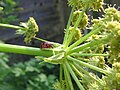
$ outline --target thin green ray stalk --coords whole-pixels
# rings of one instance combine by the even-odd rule
[[[79,57],[77,59],[82,61],[85,62],[90,62],[90,60],[88,59],[83,58]]]
[[[65,64],[70,73],[75,81],[80,90],[86,90],[84,88],[78,79],[71,67],[68,63],[69,62],[65,62]]]
[[[9,28],[20,29],[24,27],[22,27],[13,25],[5,24],[0,23],[0,27],[5,27]]]
[[[48,57],[52,55],[53,55],[53,51],[51,50],[43,50],[39,48],[30,47],[17,45],[4,44],[0,43],[0,52],[4,52],[13,53],[20,54],[33,55],[38,56],[36,55],[41,56],[48,56]]]
[[[65,33],[65,34],[64,38],[63,43],[65,46],[66,47],[67,47],[66,44],[66,42],[68,38],[69,33],[69,29],[72,19],[75,7],[75,5],[74,5],[71,11],[70,15],[67,26]]]
[[[88,9],[89,5],[90,4],[86,4],[86,5],[83,9],[76,22],[73,29],[70,34],[69,36],[69,40],[68,38],[66,45],[67,47],[70,43],[74,35],[75,31],[75,30],[78,26],[81,21],[84,14],[87,9]]]
[[[79,52],[80,51],[90,49],[90,47],[93,47],[100,44],[102,42],[98,40],[95,41],[83,44],[72,49],[69,53]]]
[[[90,60],[85,58],[79,57],[77,55],[76,57],[75,56],[72,57],[75,57],[75,59],[77,57],[78,60],[80,60],[84,62],[90,62]],[[73,55],[69,55],[71,56]]]
[[[97,40],[87,43],[83,44],[74,48],[70,51],[69,50],[69,55],[71,53],[78,52],[83,50],[90,49],[92,47],[97,46],[101,44],[105,44],[109,42],[112,35],[111,33],[110,35],[107,35],[106,37],[99,39],[101,40]]]
[[[105,74],[106,75],[110,74],[111,73],[107,71],[95,66],[91,65],[88,63],[86,63],[82,61],[76,59],[69,56],[67,56],[68,60],[73,61],[80,64],[81,65],[89,68],[94,70]]]
[[[70,88],[68,82],[67,75],[65,69],[64,70],[64,75],[66,87],[66,90],[70,90]],[[63,64],[63,66],[64,66],[64,65]]]
[[[73,65],[82,72],[88,76],[92,79],[99,83],[101,85],[103,84],[97,79],[90,75],[88,72],[78,65],[78,63],[73,62]]]
[[[95,34],[103,28],[102,26],[92,31],[83,37],[82,37],[77,41],[71,45],[71,46],[66,49],[66,52],[68,52],[75,47],[80,44],[87,39],[94,34]]]
[[[64,65],[60,64],[60,75],[59,73],[60,77],[59,75],[60,82],[62,82],[63,78],[62,79],[63,75],[63,66]]]
[[[70,55],[75,56],[83,56],[81,57],[88,56],[109,56],[109,54],[98,54],[86,53],[74,53]]]
[[[80,72],[78,70],[74,65],[70,63],[70,64],[73,69],[80,77],[84,78],[83,74]]]
[[[68,70],[65,64],[64,63],[64,68],[67,81],[65,81],[69,84],[70,90],[74,90],[74,89],[70,75]]]
[[[50,42],[51,44],[58,45],[58,46],[62,44],[58,43],[57,43],[45,40],[37,37],[34,37],[34,39],[44,42],[48,42],[49,43]]]
[[[75,67],[74,64],[70,63],[70,64],[73,69],[81,78],[87,82],[90,80],[87,80],[84,76],[81,71],[77,70],[79,69]]]
[[[36,37],[34,37],[34,39],[44,42],[49,42],[49,41]]]

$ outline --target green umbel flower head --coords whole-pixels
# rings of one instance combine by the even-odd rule
[[[23,34],[25,37],[24,42],[26,43],[30,43],[32,38],[34,38],[36,34],[39,30],[38,26],[36,22],[33,17],[30,17],[28,21],[29,22],[24,23],[22,22],[21,21],[20,26],[22,26],[24,27],[16,31],[18,32],[15,33],[19,34]]]
[[[105,16],[104,16],[107,21],[119,21],[120,23],[120,10],[119,12],[116,8],[112,7],[109,7],[105,9]]]
[[[82,1],[83,0],[68,0],[68,3],[72,8],[75,4],[75,6],[77,10],[81,10],[82,9],[84,5]]]
[[[101,9],[102,7],[103,9],[104,1],[105,0],[68,0],[68,3],[72,8],[75,4],[76,9],[78,10],[82,10],[84,6],[88,3],[89,7],[90,8],[94,11],[97,11]]]
[[[98,11],[99,9],[103,8],[104,0],[92,0],[91,3],[90,7],[91,5],[91,7],[94,11]]]

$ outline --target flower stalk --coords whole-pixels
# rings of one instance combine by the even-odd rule
[[[66,65],[64,63],[63,67],[64,65],[64,69],[67,81],[65,82],[69,84],[68,85],[70,88],[70,90],[74,90],[74,89],[71,79],[69,71]]]
[[[19,29],[23,28],[24,27],[16,26],[16,25],[4,24],[0,23],[0,27],[4,27],[8,28]]]
[[[69,62],[65,62],[65,64],[71,75],[75,81],[80,90],[86,90],[84,88],[75,74],[71,67],[68,63]]]
[[[12,53],[23,54],[37,56],[47,56],[48,57],[53,55],[53,51],[51,50],[43,50],[39,48],[30,47],[24,46],[15,45],[5,44],[0,43],[0,52],[5,52]]]
[[[103,73],[106,75],[109,75],[111,73],[106,70],[104,70],[100,68],[89,64],[76,59],[69,56],[68,57],[67,56],[68,60],[73,61],[80,64],[80,65],[85,66],[96,71]]]
[[[95,34],[103,28],[102,26],[92,31],[83,37],[81,38],[77,41],[71,45],[69,45],[71,46],[67,48],[66,51],[67,52],[68,52],[75,47],[80,44],[87,39],[92,35]]]
[[[75,30],[78,26],[81,21],[84,14],[87,9],[88,9],[89,5],[90,4],[86,4],[86,5],[83,9],[76,22],[75,23],[74,27],[72,31],[69,36],[70,37],[66,37],[70,39],[67,40],[67,43],[65,45],[66,47],[70,44],[75,32]],[[68,33],[69,33],[69,32],[68,31]],[[69,49],[68,48],[68,50],[69,50]]]
[[[89,74],[88,72],[78,65],[79,64],[74,62],[73,65],[81,72],[88,76],[93,80],[97,82],[101,85],[103,84],[97,79]]]
[[[64,37],[63,44],[65,45],[64,48],[68,47],[67,46],[67,43],[66,45],[69,33],[69,28],[72,20],[75,7],[75,4],[73,8],[72,8],[70,16],[68,22],[67,27],[65,33],[66,33]]]
[[[91,56],[109,56],[109,54],[99,54],[87,53],[73,53],[72,56],[78,56],[82,57]]]

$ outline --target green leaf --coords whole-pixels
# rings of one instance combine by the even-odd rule
[[[14,68],[13,72],[17,78],[18,77],[21,75],[25,75],[25,72],[20,68]]]
[[[0,7],[0,11],[3,10],[3,7]]]
[[[43,82],[47,81],[47,76],[46,75],[42,73],[42,74],[39,75],[39,76],[41,80],[41,82]]]

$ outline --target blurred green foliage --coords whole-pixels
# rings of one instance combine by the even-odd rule
[[[7,64],[9,62],[8,57],[6,54],[2,53],[0,53],[0,90],[54,90],[53,88],[53,84],[56,80],[56,76],[52,74],[50,74],[51,69],[56,68],[53,65],[44,63],[39,64],[40,61],[36,60],[37,59],[32,59],[28,61],[24,62],[20,62],[16,64],[11,65],[11,66]],[[48,73],[49,72],[48,76],[46,73]]]
[[[9,23],[13,21],[16,21],[17,20],[17,16],[13,14],[17,10],[17,3],[15,2],[15,0],[0,0],[0,23]],[[2,8],[3,8],[3,9]],[[2,10],[1,9],[2,9]]]

